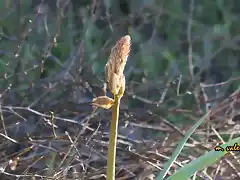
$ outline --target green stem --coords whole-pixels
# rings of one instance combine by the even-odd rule
[[[123,95],[114,95],[114,102],[112,110],[112,120],[110,130],[109,139],[110,137],[109,144],[108,152],[107,169],[107,180],[115,180],[115,170],[116,152],[116,148],[118,129],[119,109],[120,105],[120,100],[122,96]]]

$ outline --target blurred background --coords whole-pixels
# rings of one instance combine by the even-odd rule
[[[207,151],[211,150],[220,142],[219,135],[225,141],[239,134],[240,107],[239,96],[240,72],[240,2],[233,0],[218,0],[214,1],[200,0],[78,0],[0,0],[0,7],[0,128],[0,179],[105,179],[109,128],[111,116],[111,110],[95,109],[91,108],[91,102],[94,97],[104,95],[105,79],[105,66],[111,49],[122,36],[129,34],[132,39],[132,49],[125,69],[126,83],[126,91],[121,103],[117,156],[117,179],[154,179],[172,153],[178,142],[189,128],[208,111],[212,110],[211,114],[196,132],[172,168],[170,173]],[[225,179],[240,178],[237,169],[239,163],[231,157],[197,174],[198,179],[218,178],[220,176]],[[220,170],[216,172],[217,165]]]

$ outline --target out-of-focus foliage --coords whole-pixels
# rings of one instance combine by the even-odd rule
[[[51,167],[47,167],[41,175],[60,177],[75,173],[65,170],[71,165],[76,165],[70,170],[79,172],[78,176],[88,178],[106,173],[101,168],[106,166],[106,146],[110,116],[109,110],[98,110],[92,113],[90,102],[95,97],[104,95],[104,70],[111,48],[119,37],[129,34],[132,38],[132,49],[125,70],[127,84],[126,91],[121,105],[119,145],[117,168],[124,167],[117,176],[139,179],[155,174],[166,159],[154,151],[170,157],[174,146],[190,126],[210,108],[217,109],[209,119],[210,126],[204,125],[192,136],[200,144],[209,143],[208,151],[219,140],[210,127],[214,127],[219,132],[223,132],[224,139],[228,139],[235,125],[231,120],[239,116],[239,98],[238,94],[240,70],[240,52],[239,45],[240,21],[239,16],[240,2],[233,0],[218,0],[214,1],[200,0],[85,0],[79,1],[67,0],[0,0],[0,80],[1,106],[0,111],[3,115],[1,129],[2,136],[1,155],[1,167],[5,167],[7,161],[23,150],[33,146],[33,153],[23,155],[23,165],[18,167],[16,172],[23,173],[28,165],[32,164],[36,159],[44,154],[45,159],[39,162],[29,173],[45,168],[45,162],[51,162]],[[194,150],[188,148],[178,160],[182,162],[205,153],[206,147],[194,144]],[[68,151],[72,142],[68,137],[76,137],[80,130],[82,138],[71,153],[76,154],[81,151],[83,155],[71,160],[71,155],[67,154],[65,161],[60,154]],[[58,136],[64,137],[65,141],[59,140],[52,142],[55,137],[48,139],[53,133],[54,128]],[[230,168],[223,176],[235,176],[234,171]],[[55,147],[54,153],[47,151],[45,146]],[[10,140],[4,137],[8,137],[18,140],[19,144]],[[56,119],[50,117],[49,111],[53,111]],[[33,143],[29,138],[36,137],[37,141]],[[214,168],[209,168],[209,175],[214,172]],[[65,171],[56,175],[62,167]],[[9,175],[3,174],[1,179],[5,178]],[[40,142],[37,138],[43,139],[44,143]],[[146,162],[152,162],[155,166],[150,165]],[[40,148],[36,144],[45,145]],[[206,138],[206,132],[211,133]],[[65,131],[71,134],[66,136]],[[55,123],[57,127],[51,127]],[[53,158],[56,163],[52,163]]]

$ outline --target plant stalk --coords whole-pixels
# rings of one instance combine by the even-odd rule
[[[115,170],[116,152],[117,137],[118,131],[118,126],[119,112],[120,102],[122,95],[114,95],[114,103],[112,109],[112,120],[110,130],[109,138],[110,138],[109,142],[108,153],[107,170],[107,180],[115,180]]]

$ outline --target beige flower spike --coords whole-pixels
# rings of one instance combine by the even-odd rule
[[[131,45],[131,39],[129,35],[126,35],[120,39],[112,49],[107,63],[105,67],[106,77],[108,85],[109,90],[115,95],[117,95],[118,94],[121,87],[122,87],[122,91],[124,92],[125,88],[125,77],[123,73],[130,51]]]
[[[108,109],[112,107],[112,118],[109,137],[108,155],[107,166],[107,180],[115,180],[115,172],[116,150],[117,143],[118,125],[120,105],[120,101],[124,93],[125,89],[125,77],[123,73],[130,51],[131,45],[131,39],[129,35],[126,35],[121,38],[115,45],[111,50],[110,57],[109,55],[108,61],[105,67],[106,78],[107,84],[109,89],[113,95],[114,99],[112,99],[106,96],[101,96],[93,99],[92,104],[98,107],[102,107],[103,108]]]

